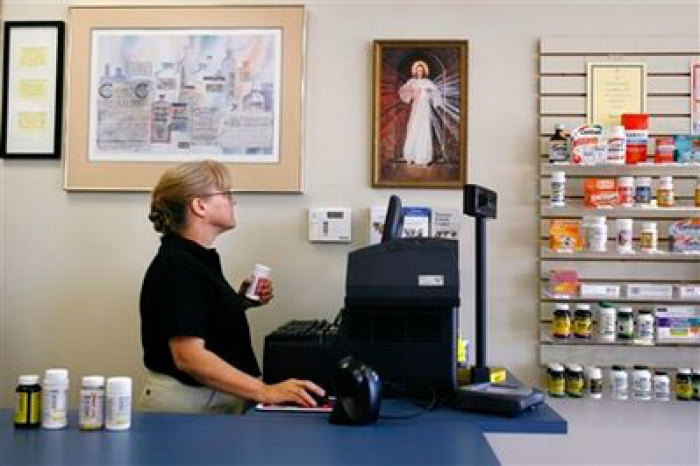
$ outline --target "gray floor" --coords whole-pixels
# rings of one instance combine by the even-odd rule
[[[619,402],[608,400],[596,400],[551,399],[547,402],[568,421],[569,431],[568,435],[538,435],[488,434],[487,438],[502,463],[507,465],[512,464],[669,464],[700,465],[700,402],[683,402],[675,401],[667,403]]]

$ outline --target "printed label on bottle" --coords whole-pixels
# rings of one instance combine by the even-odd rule
[[[567,317],[555,317],[552,323],[553,327],[553,334],[557,337],[568,337],[571,332],[571,320]]]
[[[15,407],[16,405],[15,411],[14,422],[18,424],[28,424],[29,398],[28,393],[21,392],[15,394]]]
[[[549,141],[549,162],[565,162],[567,159],[568,151],[567,144],[568,143],[564,140]]]
[[[582,318],[580,319],[576,319],[573,324],[574,332],[577,337],[582,337],[586,338],[590,337],[591,327],[591,320],[586,318]]]
[[[548,380],[548,390],[551,396],[563,396],[565,393],[565,382],[563,377],[554,377],[550,376]]]

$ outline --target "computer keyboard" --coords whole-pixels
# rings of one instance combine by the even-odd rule
[[[338,332],[337,326],[324,319],[320,320],[293,320],[286,323],[268,335],[266,339],[278,341],[310,341],[315,340],[322,341],[328,338],[335,337]]]

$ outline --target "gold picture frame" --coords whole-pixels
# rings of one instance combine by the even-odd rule
[[[468,40],[375,40],[373,44],[373,132],[372,187],[393,187],[462,189],[467,180],[468,64]]]
[[[186,160],[213,158],[224,162],[232,175],[235,190],[241,192],[303,192],[302,154],[303,86],[306,13],[302,6],[188,7],[75,7],[70,9],[69,31],[70,71],[67,110],[68,124],[64,188],[70,191],[149,191],[164,170]]]

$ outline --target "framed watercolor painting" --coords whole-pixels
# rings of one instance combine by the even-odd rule
[[[153,186],[161,172],[169,166],[189,160],[212,159],[226,164],[232,174],[236,191],[301,192],[301,144],[304,7],[118,8],[77,8],[70,11],[71,74],[69,104],[69,151],[67,159],[65,185],[68,190],[147,190]]]

